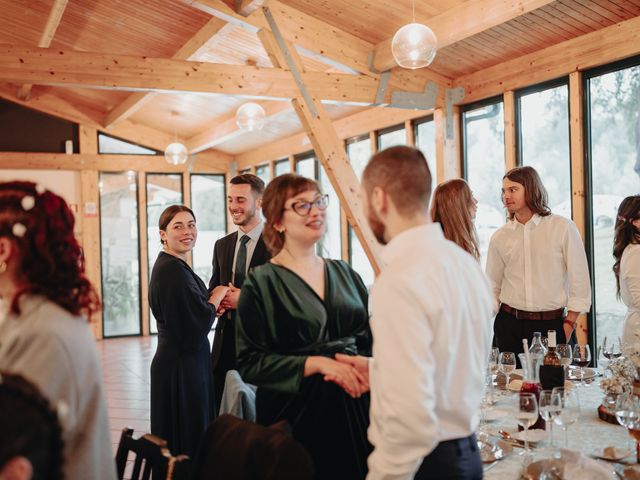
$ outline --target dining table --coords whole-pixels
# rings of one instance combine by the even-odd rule
[[[547,425],[545,439],[530,445],[533,461],[559,456],[564,448],[579,452],[590,459],[603,454],[604,447],[614,447],[620,451],[626,450],[630,453],[617,464],[601,460],[613,472],[615,468],[619,472],[636,463],[635,443],[631,442],[626,428],[601,420],[598,415],[598,408],[605,396],[599,386],[601,376],[597,376],[583,385],[578,382],[571,382],[571,388],[577,390],[580,407],[579,419],[567,429],[567,444],[565,448],[565,437],[559,425],[553,425],[553,445],[550,444]],[[494,387],[494,394],[495,403],[483,411],[481,416],[489,419],[482,422],[479,429],[491,438],[504,436],[506,432],[512,435],[517,433],[518,426],[510,407],[517,393],[503,387]],[[484,464],[484,478],[488,480],[511,480],[523,478],[523,449],[519,443],[508,440],[509,445],[515,445],[512,450],[502,459]],[[612,474],[611,478],[621,478],[621,476]],[[629,448],[633,445],[633,451]]]

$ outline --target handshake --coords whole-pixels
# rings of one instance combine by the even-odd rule
[[[216,315],[219,316],[228,310],[236,309],[240,292],[240,289],[236,287],[230,282],[227,286],[219,285],[213,289],[208,300],[208,302],[216,307]]]
[[[335,359],[319,356],[308,357],[305,367],[310,369],[311,374],[315,373],[323,375],[324,380],[334,382],[342,388],[352,397],[357,398],[369,391],[369,358],[361,356],[354,356],[342,354],[336,354]]]

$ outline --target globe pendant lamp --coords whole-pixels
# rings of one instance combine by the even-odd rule
[[[242,105],[237,109],[235,117],[236,123],[240,129],[248,131],[260,131],[264,126],[266,114],[263,108],[258,104],[250,102]]]
[[[165,159],[169,164],[174,165],[182,165],[187,161],[188,157],[188,151],[185,145],[177,141],[170,144],[165,148],[164,155]],[[175,119],[178,115],[178,112],[172,110],[171,114],[174,119],[174,126],[175,124]],[[177,139],[177,133],[176,136],[176,141]]]
[[[415,22],[415,3],[413,3],[413,22],[402,27],[396,32],[392,40],[391,48],[394,59],[399,66],[408,69],[417,69],[430,65],[435,57],[437,49],[437,40],[435,35],[429,27]]]

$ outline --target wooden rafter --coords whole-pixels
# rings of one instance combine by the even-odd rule
[[[10,82],[24,82],[45,85],[94,88],[117,90],[134,90],[164,92],[192,92],[237,95],[251,98],[274,99],[290,99],[296,96],[297,88],[288,71],[278,68],[266,68],[165,59],[99,53],[68,51],[0,44],[0,79]],[[378,80],[370,76],[319,72],[304,72],[302,76],[305,83],[317,98],[336,103],[370,105],[375,103],[378,86]],[[383,98],[383,103],[391,103],[392,89],[387,89]],[[414,92],[422,92],[424,85],[412,85]]]
[[[464,87],[465,91],[464,103],[466,103],[490,97],[508,90],[513,90],[559,77],[614,61],[630,57],[640,53],[640,16],[560,43],[535,52],[464,76],[455,81],[453,85]]]
[[[52,41],[68,2],[68,0],[54,0],[49,16],[42,34],[38,43],[38,47],[47,48],[49,47]],[[23,100],[28,100],[31,94],[32,84],[24,84],[18,89],[17,97]]]
[[[185,60],[192,60],[197,59],[205,52],[212,47],[212,43],[217,37],[221,36],[228,26],[227,23],[217,18],[213,17],[191,38],[187,41],[173,57],[174,59]],[[103,125],[106,128],[116,124],[132,115],[137,111],[149,100],[155,95],[152,93],[142,92],[132,94],[120,104],[111,110],[111,111],[105,118]]]
[[[259,9],[267,4],[268,0],[236,0],[235,9],[237,13],[244,16],[248,16],[255,11]]]
[[[501,24],[553,2],[554,0],[470,0],[425,21],[417,20],[430,27],[436,36],[439,48],[443,48]],[[373,67],[378,71],[386,71],[396,66],[391,50],[391,37],[375,45]]]
[[[196,156],[184,165],[171,165],[166,162],[163,156],[155,155],[63,154],[40,153],[0,152],[0,169],[18,168],[23,169],[56,170],[73,170],[77,171],[90,170],[113,172],[132,170],[140,172],[182,173],[187,171],[195,173],[218,173],[227,171],[230,156],[223,154],[217,154],[203,153]]]
[[[324,110],[322,103],[315,98],[310,98],[305,90],[307,85],[298,85],[299,94],[291,101],[295,110],[332,185],[340,200],[341,205],[349,222],[352,226],[376,274],[379,274],[379,246],[368,225],[362,206],[359,181],[348,159],[343,143],[340,139],[331,121]],[[303,66],[296,52],[292,47],[276,40],[275,35],[272,31],[263,30],[258,33],[261,41],[271,60],[273,65],[283,68],[291,68],[293,74],[301,74]],[[285,61],[287,53],[292,60],[292,65]]]

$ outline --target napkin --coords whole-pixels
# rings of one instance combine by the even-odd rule
[[[612,471],[604,464],[581,454],[580,452],[573,450],[561,449],[561,459],[564,463],[563,480],[610,480],[612,477]]]

